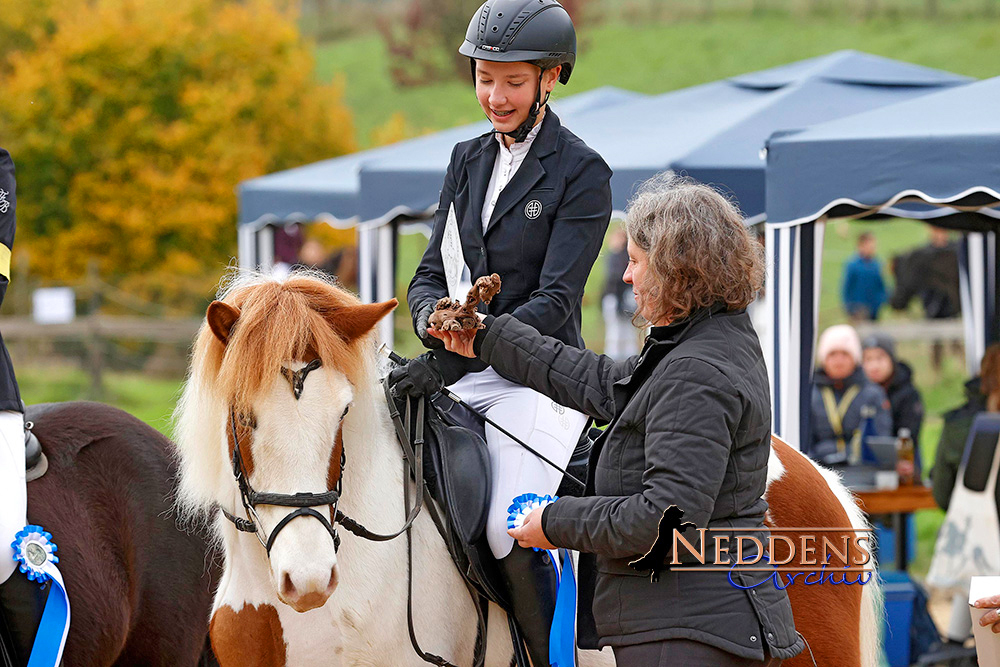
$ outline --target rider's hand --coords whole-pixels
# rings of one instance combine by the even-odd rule
[[[984,615],[979,622],[981,626],[986,627],[992,625],[992,632],[1000,634],[1000,605],[1000,595],[993,595],[995,596],[980,599],[975,602],[974,607],[979,608],[992,608],[992,610]]]
[[[428,329],[427,333],[443,342],[444,348],[449,351],[467,358],[476,358],[473,345],[477,330],[441,331],[434,329]]]
[[[415,397],[434,394],[442,389],[444,385],[442,374],[432,353],[426,353],[411,360],[405,365],[391,371],[388,378],[393,394],[398,396],[407,395]]]
[[[432,335],[428,335],[429,331],[429,318],[435,309],[434,304],[429,304],[420,309],[415,319],[415,333],[427,349],[440,349],[444,347],[442,342]]]
[[[542,528],[542,513],[545,508],[537,508],[527,515],[524,522],[521,527],[507,530],[508,534],[516,540],[520,546],[527,548],[556,549],[557,547],[549,542]]]

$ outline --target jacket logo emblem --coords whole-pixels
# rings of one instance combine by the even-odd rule
[[[10,207],[10,203],[7,198],[10,193],[0,188],[0,213],[6,214]]]
[[[533,199],[526,204],[524,211],[526,217],[531,220],[537,219],[540,215],[542,210],[542,205],[540,201],[536,199]]]

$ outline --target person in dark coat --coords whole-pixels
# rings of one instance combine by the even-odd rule
[[[860,462],[861,452],[859,435],[863,425],[862,411],[866,406],[874,409],[875,431],[878,436],[890,436],[892,426],[888,398],[882,388],[867,378],[861,365],[862,353],[860,340],[853,326],[843,324],[829,327],[821,336],[817,348],[817,360],[819,365],[814,374],[811,404],[811,439],[803,451],[816,461],[830,465],[850,464]]]
[[[469,286],[477,279],[497,272],[502,278],[502,289],[481,312],[507,314],[568,345],[582,347],[581,308],[585,284],[600,251],[611,215],[610,169],[600,155],[565,128],[546,102],[557,82],[568,83],[576,61],[576,32],[568,13],[556,0],[489,0],[473,15],[460,53],[470,58],[477,98],[495,131],[455,145],[447,171],[430,239],[406,294],[417,337],[433,351],[394,371],[390,379],[397,392],[429,395],[443,384],[470,405],[540,451],[558,466],[567,465],[589,421],[582,412],[554,403],[534,389],[516,384],[482,362],[453,354],[427,332],[429,317],[442,297],[464,300]],[[541,495],[557,493],[562,474],[517,445],[508,435],[492,427],[485,429],[491,462],[491,497],[485,535],[508,588],[513,613],[534,665],[548,664],[550,623],[554,615],[558,578],[546,554],[519,547],[507,533],[508,508],[513,498],[532,489]]]
[[[920,455],[919,438],[924,416],[924,406],[919,392],[912,381],[912,370],[910,366],[896,357],[895,344],[891,336],[881,333],[876,333],[865,337],[862,343],[863,351],[863,368],[868,379],[882,387],[889,399],[892,425],[890,434],[898,435],[901,429],[908,429],[913,442],[915,457],[914,462],[915,470],[909,471],[919,479],[923,469]]]
[[[580,550],[578,641],[581,647],[612,646],[619,666],[696,665],[774,665],[799,653],[804,645],[795,630],[787,591],[762,585],[753,593],[730,584],[726,573],[667,570],[652,584],[648,571],[637,571],[628,564],[648,551],[657,539],[659,520],[672,505],[698,528],[727,528],[749,535],[763,536],[771,424],[768,380],[760,345],[745,309],[763,284],[763,251],[746,229],[738,211],[713,188],[668,175],[645,184],[630,204],[626,223],[630,261],[623,279],[632,286],[640,315],[653,326],[640,354],[622,362],[565,344],[508,315],[485,318],[485,329],[475,332],[433,332],[453,351],[478,358],[501,373],[610,425],[594,446],[585,497],[564,497],[528,515],[522,527],[510,532],[523,546]],[[699,544],[696,532],[684,534]]]
[[[12,363],[6,347],[0,338],[0,664],[26,665],[29,659],[34,638],[47,592],[16,569],[12,546],[16,533],[25,528],[27,505],[25,470],[25,443],[23,407]],[[8,152],[0,147],[0,303],[2,303],[10,278],[11,255],[16,225],[16,187],[14,165]]]
[[[944,423],[935,458],[935,464],[930,474],[934,499],[943,510],[948,510],[970,430],[976,415],[981,412],[1000,412],[1000,343],[995,343],[987,348],[980,366],[980,374],[967,382],[965,386],[966,402],[961,406],[944,414]]]

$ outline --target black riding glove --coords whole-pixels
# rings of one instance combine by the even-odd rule
[[[394,395],[399,396],[409,395],[413,397],[428,396],[440,391],[445,385],[442,375],[437,362],[432,353],[428,352],[411,360],[404,366],[397,368],[390,372],[388,379]]]
[[[415,332],[421,342],[426,348],[434,350],[444,348],[444,342],[428,334],[429,322],[429,318],[435,309],[434,304],[428,304],[419,310],[414,319]]]

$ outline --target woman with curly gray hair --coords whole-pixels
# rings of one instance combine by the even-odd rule
[[[641,354],[621,362],[547,338],[509,316],[487,317],[480,332],[434,332],[451,351],[488,362],[501,374],[610,425],[594,447],[586,496],[564,497],[528,515],[523,525],[510,533],[523,546],[580,550],[580,617],[578,639],[580,647],[613,646],[618,665],[775,665],[798,654],[804,645],[796,633],[787,593],[772,586],[746,588],[732,584],[727,571],[686,572],[683,568],[668,569],[651,583],[649,572],[629,565],[651,550],[658,537],[659,521],[669,507],[677,507],[691,526],[682,534],[697,550],[704,527],[764,539],[765,491],[770,435],[769,385],[759,342],[745,310],[763,284],[763,251],[746,229],[737,209],[714,189],[690,180],[667,175],[645,183],[629,206],[626,223],[630,261],[623,278],[635,292],[639,317],[652,326]],[[737,581],[746,585],[749,572],[733,572]],[[672,555],[684,563],[691,555],[685,552]]]

